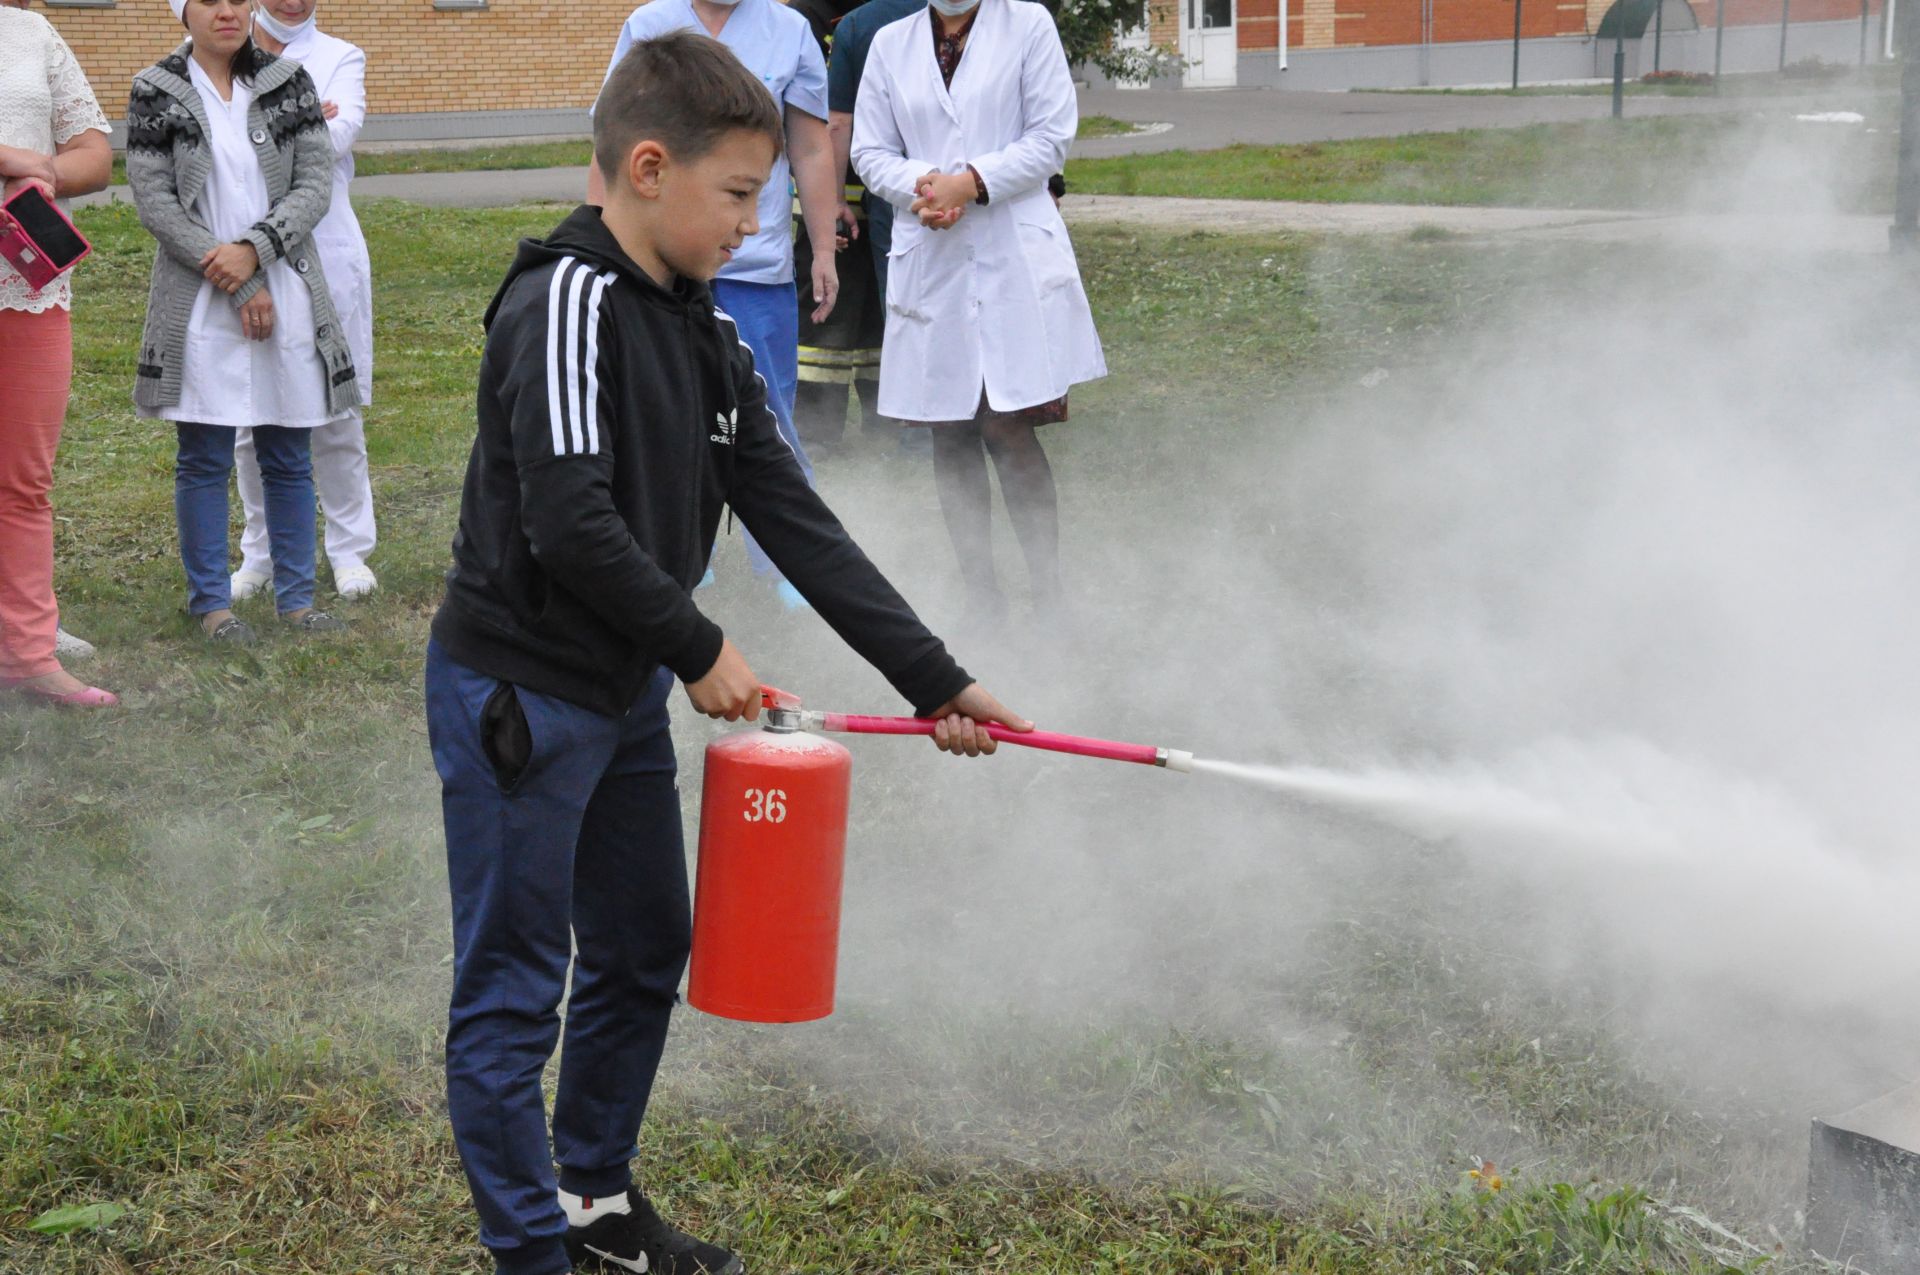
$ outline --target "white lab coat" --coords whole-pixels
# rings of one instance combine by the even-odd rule
[[[1024,0],[982,0],[950,91],[942,82],[926,10],[882,28],[872,43],[857,98],[851,159],[866,185],[897,208],[889,266],[879,408],[883,416],[916,421],[971,420],[984,390],[993,410],[1010,411],[1056,401],[1074,384],[1104,376],[1107,370],[1066,227],[1045,186],[1051,174],[1061,171],[1077,127],[1077,105],[1068,67],[1052,17],[1042,5]],[[928,231],[910,211],[915,181],[930,171],[962,173],[971,163],[988,189],[989,205],[969,205],[956,227]]]
[[[357,46],[309,27],[285,48],[283,56],[299,61],[315,84],[321,102],[334,102],[338,113],[327,123],[335,157],[331,206],[312,234],[338,318],[346,335],[354,363],[362,406],[318,429],[312,440],[313,475],[325,523],[325,548],[336,572],[363,566],[378,542],[364,431],[364,407],[372,403],[373,335],[372,289],[368,248],[348,194],[356,166],[352,149],[366,121],[365,55]],[[269,577],[272,571],[263,489],[249,431],[242,432],[236,446],[236,472],[246,520],[241,549],[243,569]]]
[[[313,81],[321,101],[336,103],[338,115],[327,123],[336,158],[331,205],[313,233],[338,319],[346,333],[356,372],[363,407],[372,403],[373,335],[372,288],[368,248],[348,194],[355,170],[353,148],[366,120],[365,57],[359,47],[310,27],[285,48],[283,55],[300,63]]]

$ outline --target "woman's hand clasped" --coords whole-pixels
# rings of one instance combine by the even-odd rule
[[[224,292],[231,295],[247,282],[259,268],[259,254],[249,242],[222,244],[204,254],[200,264],[204,277]]]
[[[269,292],[263,286],[239,307],[238,314],[243,335],[249,340],[264,341],[270,338],[274,330],[275,318],[274,306]]]
[[[929,172],[915,183],[917,198],[909,209],[918,216],[922,225],[934,230],[948,229],[957,223],[978,195],[972,173],[950,174]]]

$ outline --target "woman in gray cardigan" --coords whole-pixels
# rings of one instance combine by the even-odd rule
[[[189,42],[136,77],[128,108],[127,176],[142,222],[158,241],[134,394],[140,416],[174,421],[178,440],[174,499],[191,612],[214,641],[250,643],[255,633],[231,612],[227,501],[237,428],[252,428],[262,473],[277,607],[281,619],[307,633],[340,630],[342,623],[315,608],[315,504],[308,431],[346,413],[359,402],[355,370],[310,237],[331,201],[333,153],[317,91],[299,64],[267,54],[251,43],[249,0],[169,0],[187,28]]]

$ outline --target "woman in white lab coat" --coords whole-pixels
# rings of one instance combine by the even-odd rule
[[[871,45],[857,100],[851,159],[867,186],[899,209],[889,262],[879,408],[884,416],[934,425],[935,467],[942,508],[974,609],[990,620],[1005,611],[992,566],[986,457],[992,458],[1015,531],[1027,559],[1037,612],[1047,617],[1061,607],[1057,499],[1052,473],[1036,432],[1038,425],[1064,420],[1069,387],[1105,375],[1105,364],[1067,231],[1046,184],[1062,167],[1078,124],[1075,93],[1060,40],[1047,9],[1026,0],[932,0],[931,8],[882,28]]]
[[[377,541],[364,426],[364,408],[372,403],[373,327],[369,250],[348,195],[355,168],[353,147],[366,120],[365,55],[359,47],[317,29],[316,0],[258,0],[253,15],[253,38],[264,50],[301,63],[319,93],[335,157],[332,204],[313,234],[313,243],[322,260],[335,310],[347,338],[359,384],[361,405],[311,432],[311,459],[314,481],[325,522],[325,548],[338,594],[349,599],[373,593],[378,581],[366,563]],[[233,599],[244,599],[273,582],[263,491],[250,430],[242,430],[236,440],[236,476],[245,511],[241,567],[230,580]]]

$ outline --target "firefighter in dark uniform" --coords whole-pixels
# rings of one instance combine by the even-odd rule
[[[885,312],[870,254],[862,242],[858,251],[841,251],[836,262],[841,284],[838,304],[824,323],[812,323],[808,302],[800,305],[798,381],[794,419],[803,443],[808,449],[839,444],[844,434],[849,388],[855,389],[861,408],[863,430],[878,429],[878,381]],[[807,18],[825,56],[831,57],[832,28],[861,0],[789,0],[789,7]],[[863,185],[850,166],[843,175],[845,200],[855,215],[855,235],[864,241],[868,231]],[[809,281],[801,290],[803,297],[810,291],[812,249],[804,232],[795,234],[795,279]],[[797,199],[793,211],[796,228],[801,224]]]

